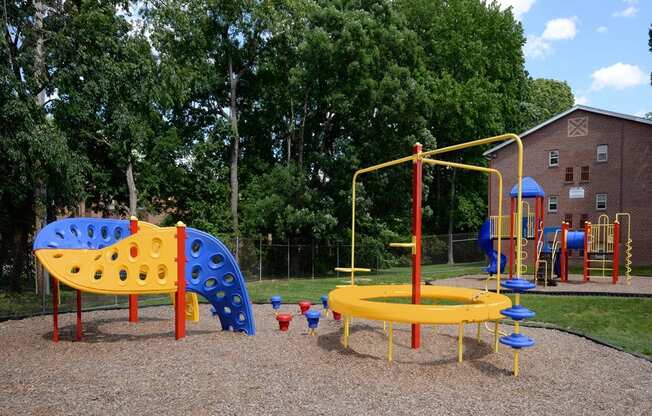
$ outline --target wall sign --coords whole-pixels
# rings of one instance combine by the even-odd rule
[[[569,190],[569,199],[583,199],[585,196],[584,188],[582,187],[571,187]]]

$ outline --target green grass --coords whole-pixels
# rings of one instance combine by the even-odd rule
[[[626,350],[640,353],[652,357],[652,298],[642,298],[597,297],[589,296],[550,296],[524,295],[521,303],[538,314],[533,321],[551,324],[562,328],[574,330],[620,347]]]
[[[295,303],[301,300],[319,301],[321,295],[326,294],[332,290],[338,285],[349,285],[350,279],[345,273],[341,273],[339,277],[327,277],[311,279],[292,279],[268,280],[249,282],[248,287],[250,298],[254,303],[267,303],[272,295],[281,295],[284,302]],[[379,273],[362,273],[356,274],[356,283],[360,285],[373,284],[407,284],[411,283],[410,267],[398,267],[380,271]],[[464,275],[480,273],[484,263],[466,263],[454,265],[428,265],[422,267],[423,280],[435,280]]]

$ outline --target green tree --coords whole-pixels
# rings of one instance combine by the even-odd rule
[[[565,81],[561,81],[540,78],[538,79],[528,79],[525,102],[523,104],[523,125],[521,130],[526,130],[539,124],[572,107],[574,103],[574,97],[570,87]]]
[[[88,201],[93,209],[100,211],[137,214],[138,195],[136,186],[137,168],[146,159],[150,144],[162,129],[162,118],[155,105],[157,86],[157,70],[149,42],[143,34],[134,29],[123,13],[119,13],[123,1],[101,2],[65,2],[55,39],[58,47],[53,51],[54,65],[58,68],[57,83],[58,98],[53,102],[53,114],[58,125],[69,136],[77,151],[86,156],[93,167],[88,173]]]
[[[0,46],[0,173],[4,179],[0,182],[0,287],[17,290],[26,285],[33,274],[33,262],[31,256],[31,239],[34,232],[39,230],[46,220],[46,211],[52,216],[66,208],[72,209],[80,194],[82,181],[80,175],[83,162],[69,147],[66,138],[46,116],[45,106],[48,95],[53,93],[52,79],[56,76],[56,70],[46,58],[57,45],[51,40],[54,34],[50,23],[59,12],[56,2],[31,2],[13,1],[4,3],[2,10],[2,28],[3,34]]]

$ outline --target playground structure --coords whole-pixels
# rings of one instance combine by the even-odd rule
[[[238,265],[226,246],[218,239],[206,233],[186,226],[180,222],[174,227],[159,227],[133,218],[126,220],[87,218],[70,218],[56,221],[45,226],[35,239],[34,250],[38,259],[50,274],[53,298],[53,341],[59,341],[58,318],[59,284],[63,283],[76,290],[77,323],[75,340],[82,340],[82,291],[108,295],[129,295],[129,321],[138,322],[138,295],[169,293],[173,299],[175,322],[175,339],[185,338],[185,320],[199,320],[197,295],[202,295],[211,303],[213,315],[218,316],[223,330],[232,330],[255,335],[255,325],[245,281]]]
[[[497,274],[499,253],[494,248],[494,241],[509,240],[508,259],[502,253],[500,257],[500,271],[504,273],[506,264],[508,264],[510,280],[515,273],[522,277],[527,276],[527,268],[524,261],[520,267],[514,265],[515,249],[521,256],[522,261],[527,259],[526,249],[529,240],[533,240],[534,254],[532,261],[532,282],[543,281],[544,286],[555,283],[555,274],[560,282],[568,282],[569,250],[580,250],[583,254],[583,283],[595,279],[610,279],[613,284],[617,284],[619,277],[619,267],[621,223],[625,219],[627,224],[625,243],[625,279],[627,284],[631,283],[632,246],[631,231],[631,217],[629,213],[617,213],[612,223],[606,214],[600,215],[597,225],[587,221],[582,229],[571,230],[568,223],[562,222],[561,226],[544,227],[544,204],[545,192],[535,180],[526,176],[522,181],[522,199],[534,199],[534,213],[527,201],[523,201],[523,214],[520,227],[515,223],[515,207],[517,203],[517,185],[510,190],[510,216],[492,215],[482,226],[478,234],[478,243],[489,259],[489,265],[483,270],[492,275]]]
[[[502,174],[496,169],[437,160],[435,156],[486,144],[510,140],[516,141],[518,154],[516,196],[516,228],[522,229],[522,198],[523,146],[520,138],[513,134],[506,134],[424,152],[420,143],[414,145],[412,155],[358,170],[353,176],[352,185],[351,264],[349,268],[336,268],[337,271],[350,273],[350,285],[339,287],[330,292],[328,301],[331,309],[342,314],[344,321],[343,347],[348,348],[351,318],[355,317],[382,321],[389,324],[388,339],[388,362],[393,360],[393,323],[398,322],[411,323],[411,348],[419,349],[421,336],[420,324],[458,324],[458,362],[463,360],[463,337],[465,323],[476,323],[479,340],[482,322],[494,336],[494,351],[498,352],[498,343],[510,346],[514,352],[514,376],[519,375],[519,354],[522,349],[534,345],[534,341],[520,333],[519,321],[534,316],[533,312],[520,305],[520,293],[535,287],[532,283],[524,280],[518,275],[513,280],[501,282],[501,268],[497,267],[495,277],[497,284],[497,293],[473,289],[430,286],[421,287],[421,246],[422,188],[423,164],[476,171],[497,176],[499,185],[499,193],[502,194]],[[393,243],[389,246],[411,249],[412,258],[412,285],[390,285],[356,286],[355,281],[356,272],[365,272],[371,269],[355,267],[356,209],[356,184],[358,176],[404,163],[412,163],[412,237],[410,242]],[[499,321],[506,316],[514,320],[514,334],[499,337]],[[502,202],[499,198],[499,215],[497,219],[498,245],[495,255],[496,259],[502,259],[500,234],[503,229]],[[446,305],[421,305],[421,298],[451,301],[462,304]],[[389,304],[375,299],[411,297],[411,304]],[[501,286],[516,292],[514,307],[508,297],[500,293]],[[516,269],[521,270],[523,253],[520,249],[516,254]],[[518,247],[522,247],[522,234],[517,232],[515,239]],[[495,323],[492,330],[486,324],[490,322]]]

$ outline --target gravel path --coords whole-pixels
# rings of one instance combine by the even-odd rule
[[[632,276],[630,285],[626,284],[624,278],[621,278],[617,284],[612,284],[610,280],[601,280],[582,283],[582,275],[569,275],[569,283],[558,282],[556,286],[551,286],[545,287],[540,282],[534,290],[544,292],[586,292],[619,293],[625,294],[632,293],[639,293],[652,294],[652,277],[646,277]],[[487,275],[467,275],[458,277],[431,281],[436,285],[462,287],[479,288],[484,289]],[[489,289],[493,291],[496,287],[496,281],[492,280],[489,284]]]
[[[455,363],[455,327],[424,328],[423,347],[418,351],[409,350],[409,326],[398,326],[395,332],[395,362],[389,366],[385,360],[386,344],[380,324],[355,319],[352,325],[351,349],[345,352],[340,344],[341,324],[330,319],[322,320],[316,337],[307,336],[305,319],[296,317],[287,333],[280,333],[268,305],[254,305],[258,334],[253,337],[219,331],[206,306],[202,304],[202,321],[188,324],[188,337],[176,343],[173,337],[172,307],[142,308],[140,324],[128,324],[126,310],[85,312],[85,341],[72,343],[74,314],[61,316],[62,341],[56,345],[50,341],[51,317],[47,316],[0,323],[0,414],[68,415],[150,415],[171,414],[210,415],[306,415],[469,415],[492,414],[536,415],[652,415],[652,363],[555,330],[525,328],[539,344],[522,355],[522,377],[511,376],[512,354],[505,348],[493,355],[490,348],[491,336],[484,331],[480,345],[474,340],[475,326],[466,327],[465,363]],[[289,304],[283,310],[295,312],[297,307]]]

